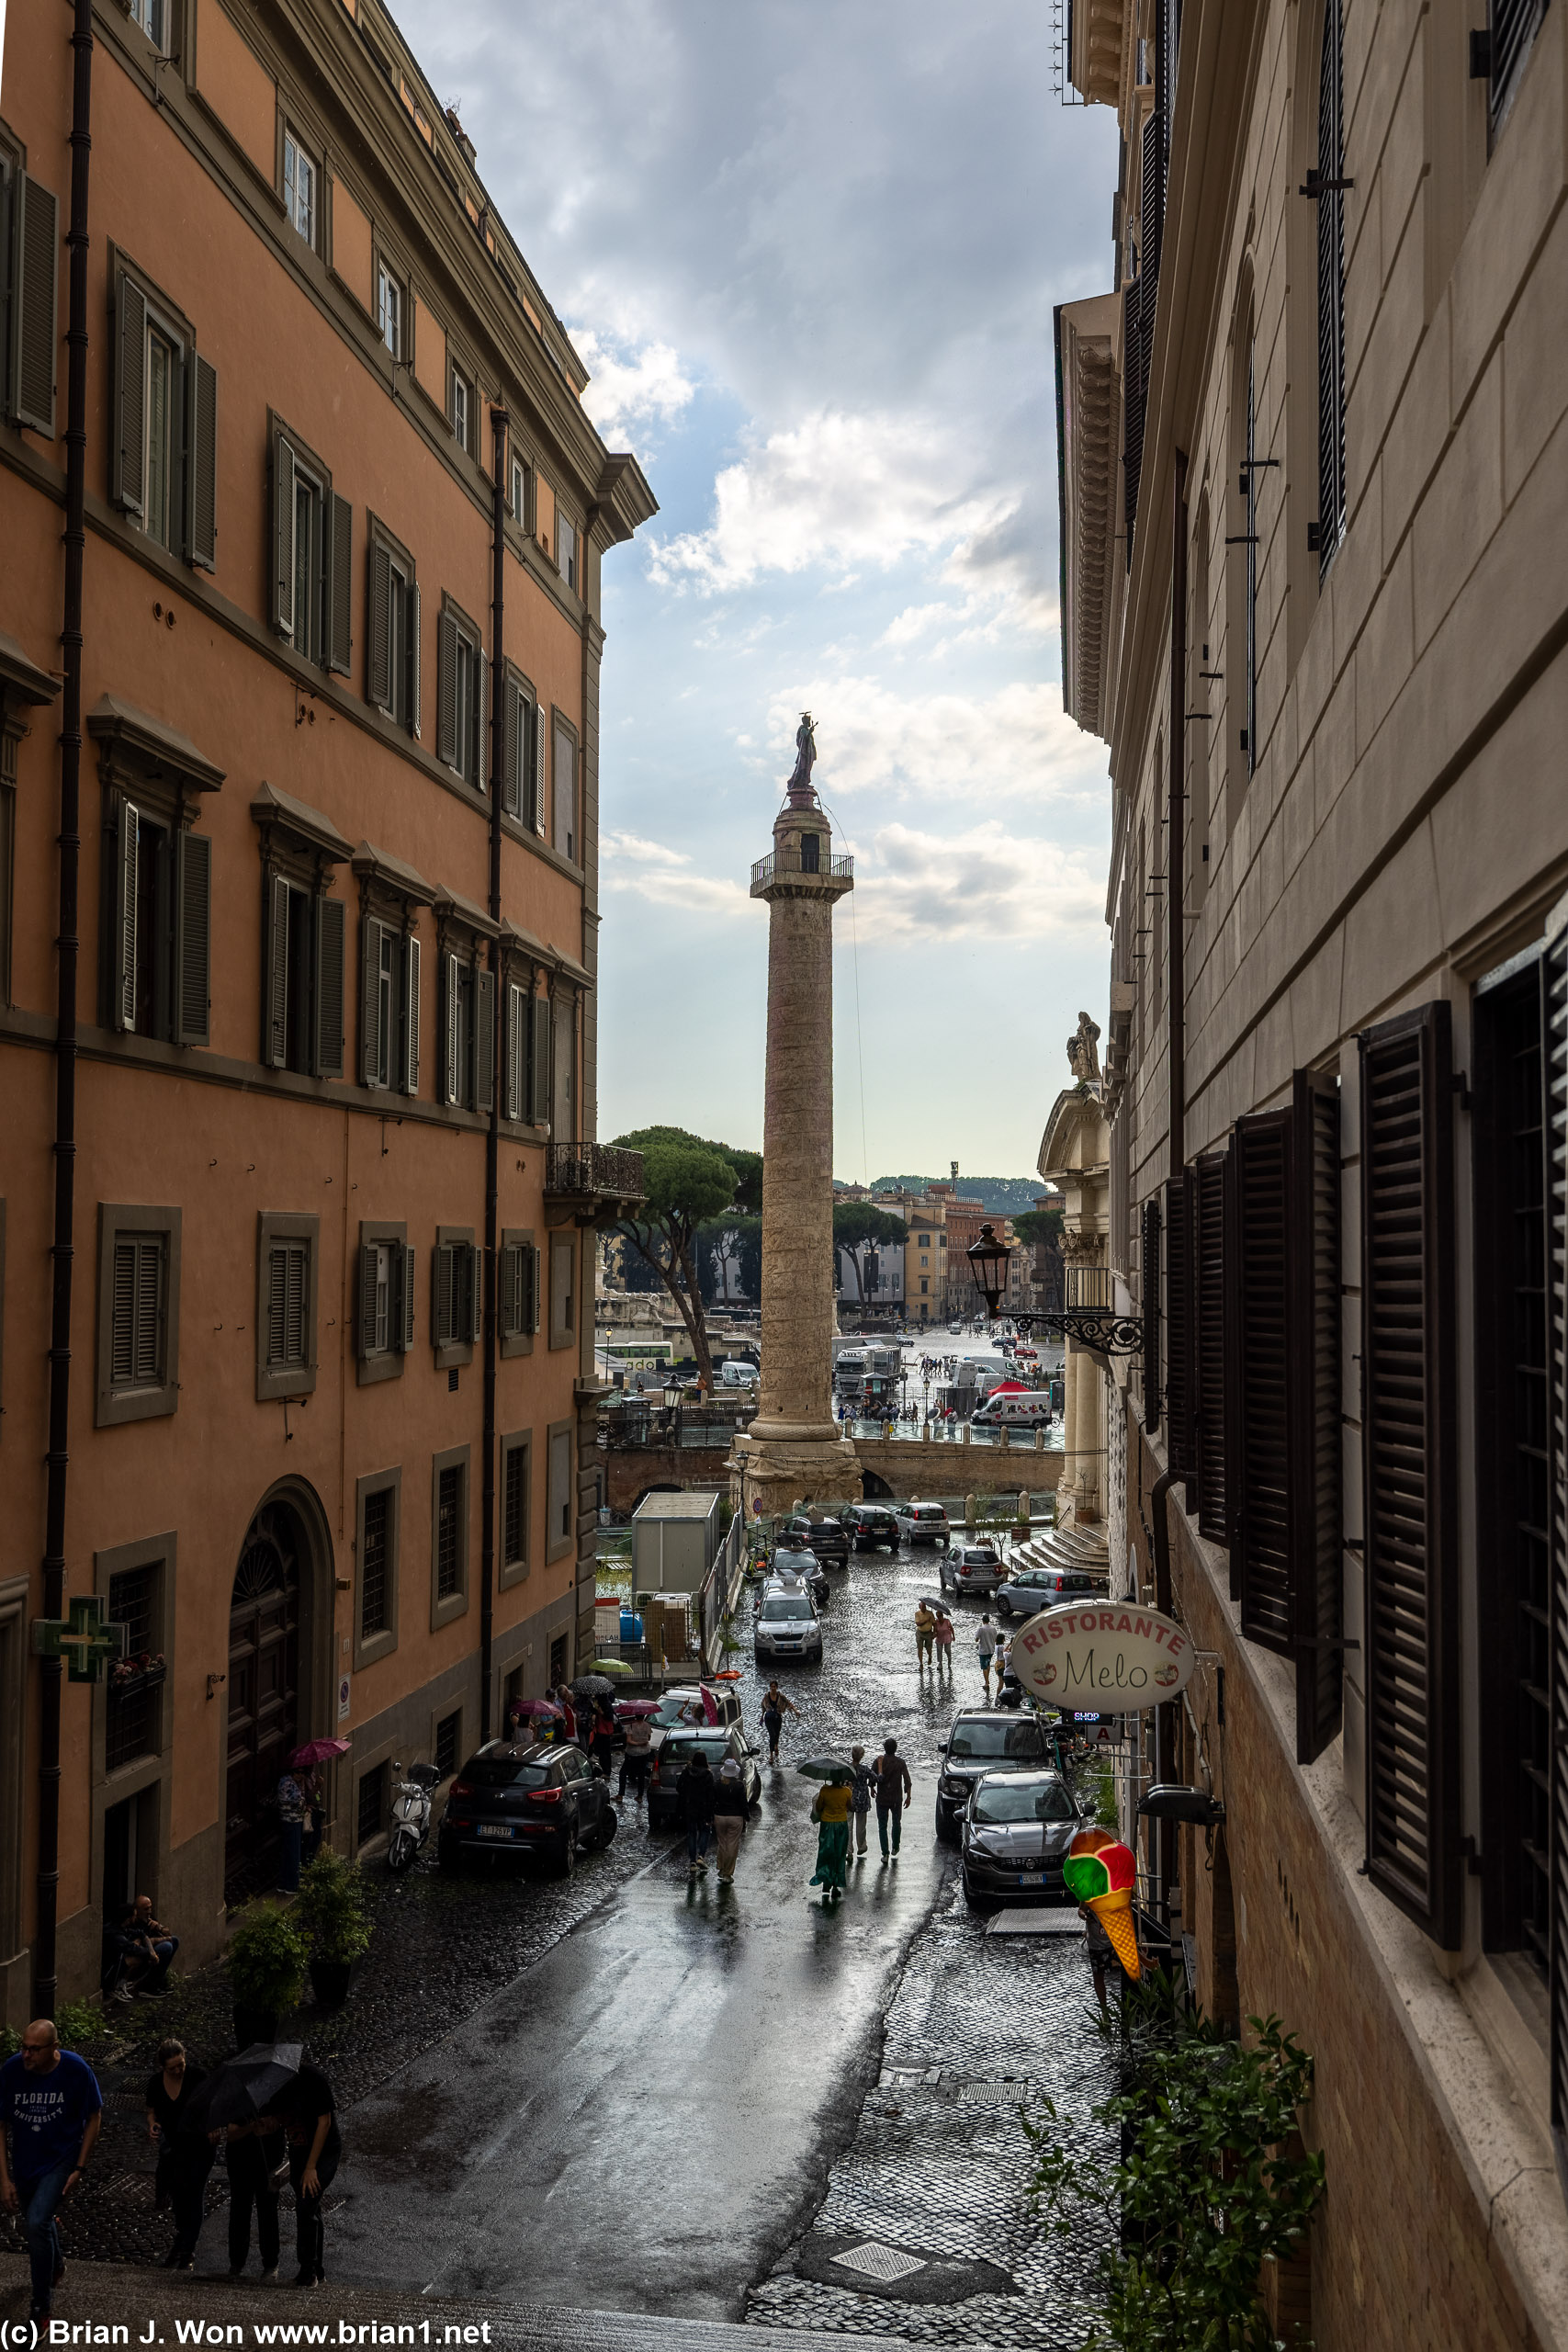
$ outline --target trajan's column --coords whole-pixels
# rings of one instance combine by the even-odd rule
[[[754,866],[750,894],[770,907],[761,1270],[761,1405],[748,1432],[738,1438],[730,1464],[737,1502],[776,1513],[798,1499],[821,1503],[859,1498],[860,1481],[853,1446],[840,1437],[831,1411],[835,1270],[832,1231],[832,914],[835,902],[852,888],[852,860],[832,858],[830,826],[810,780],[816,752],[810,714],[802,714],[795,770],[773,829],[773,853]]]

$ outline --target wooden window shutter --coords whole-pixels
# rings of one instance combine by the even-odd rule
[[[111,499],[121,510],[141,516],[145,504],[145,440],[146,300],[139,287],[121,269],[117,276],[111,466]]]
[[[507,992],[505,1054],[506,1075],[504,1110],[508,1120],[521,1121],[525,1114],[525,1075],[526,1057],[526,997],[522,988],[514,983],[509,985]]]
[[[1142,133],[1140,173],[1141,199],[1139,271],[1146,298],[1155,294],[1159,266],[1164,209],[1165,156],[1164,152],[1164,124],[1157,105],[1145,119]]]
[[[175,838],[175,949],[174,1041],[181,1046],[207,1046],[209,1042],[211,841],[206,837],[182,831]]]
[[[489,1113],[494,1102],[495,1065],[495,977],[492,971],[481,967],[475,972],[474,1066],[473,1102],[475,1110]]]
[[[1343,1549],[1342,1543],[1340,1162],[1339,1093],[1331,1078],[1298,1070],[1293,1091],[1289,1314],[1292,1461],[1290,1525],[1293,1637],[1297,1662],[1297,1762],[1311,1763],[1337,1734],[1341,1719]]]
[[[266,1363],[270,1370],[281,1369],[285,1363],[286,1329],[287,1250],[281,1243],[269,1247],[267,1269],[267,1306]]]
[[[126,1033],[135,1030],[138,946],[138,878],[140,835],[140,815],[134,805],[122,799],[118,815],[118,899],[116,928],[118,949],[113,1007],[116,1026]]]
[[[534,714],[532,753],[532,819],[536,831],[542,838],[547,833],[546,735],[546,724],[543,706],[536,705]]]
[[[1542,955],[1541,1035],[1545,1150],[1546,1331],[1549,1470],[1548,1490],[1552,1742],[1551,1761],[1552,1957],[1549,1981],[1551,2125],[1560,2166],[1568,2139],[1568,930],[1562,927],[1568,905],[1560,905]]]
[[[280,432],[274,435],[272,475],[272,534],[273,563],[271,622],[276,631],[292,641],[294,630],[295,540],[295,457],[290,444]]]
[[[1134,279],[1123,289],[1122,309],[1123,467],[1123,496],[1127,564],[1130,569],[1137,506],[1145,420],[1144,388],[1141,376],[1142,340],[1140,327],[1141,279]]]
[[[285,877],[274,875],[267,880],[267,967],[265,977],[265,1061],[270,1068],[283,1069],[287,1058],[288,961],[289,888]]]
[[[58,329],[58,199],[52,191],[23,172],[17,174],[15,187],[19,213],[15,238],[16,297],[13,304],[11,413],[18,423],[38,432],[51,442],[55,437],[55,405]]]
[[[330,527],[328,667],[333,672],[348,676],[351,668],[352,548],[352,503],[334,492],[330,495]]]
[[[1160,1419],[1161,1380],[1159,1302],[1160,1283],[1161,1227],[1160,1205],[1156,1197],[1144,1201],[1141,1216],[1141,1264],[1140,1298],[1149,1339],[1143,1368],[1144,1430],[1151,1436],[1157,1432]]]
[[[375,1244],[364,1244],[359,1250],[359,1355],[363,1360],[378,1351],[378,1250]]]
[[[547,1124],[549,1117],[549,1080],[551,1028],[550,1000],[547,995],[536,993],[531,999],[529,1071],[529,1118],[536,1126]]]
[[[536,1245],[529,1249],[528,1294],[528,1329],[536,1335],[541,1326],[542,1298],[542,1252]]]
[[[436,757],[449,768],[459,769],[460,760],[457,729],[457,674],[459,648],[457,623],[450,614],[443,611],[438,619],[438,643]]]
[[[503,726],[502,794],[502,806],[504,812],[515,818],[521,815],[523,799],[522,763],[524,731],[526,725],[526,707],[520,688],[514,681],[507,680],[503,691]]]
[[[344,1072],[345,901],[324,896],[317,899],[315,995],[316,1024],[315,1074],[340,1078]]]
[[[139,1385],[161,1385],[164,1376],[166,1248],[161,1237],[147,1237],[136,1242],[136,1288],[132,1379]]]
[[[1190,1467],[1190,1437],[1189,1421],[1190,1327],[1188,1276],[1190,1251],[1189,1215],[1183,1177],[1168,1180],[1165,1189],[1164,1243],[1164,1360],[1165,1415],[1168,1467],[1179,1477],[1186,1477]]]
[[[455,1334],[456,1245],[449,1242],[438,1243],[434,1255],[433,1277],[434,1290],[434,1343],[438,1348],[451,1344]]]
[[[422,631],[420,590],[417,582],[412,579],[407,582],[406,596],[407,628],[408,631],[407,671],[409,684],[409,729],[417,740],[421,734],[422,692]]]
[[[1288,1368],[1289,1238],[1292,1170],[1292,1112],[1287,1109],[1249,1115],[1237,1121],[1230,1148],[1234,1172],[1233,1372],[1225,1483],[1231,1509],[1231,1549],[1244,1636],[1277,1652],[1290,1654],[1293,1636],[1291,1581],[1291,1435],[1294,1408]]]
[[[380,1033],[380,972],[383,937],[386,928],[377,918],[366,917],[362,928],[361,1011],[360,1026],[360,1082],[367,1087],[379,1086],[384,1044]]]
[[[215,569],[216,542],[217,373],[210,362],[195,353],[189,373],[190,412],[187,444],[190,485],[187,499],[187,559],[192,565],[210,571]]]
[[[1193,1463],[1198,1481],[1197,1509],[1200,1533],[1220,1545],[1229,1542],[1224,1476],[1226,1363],[1226,1237],[1225,1153],[1202,1154],[1191,1171],[1193,1256]]]
[[[1493,137],[1500,130],[1530,48],[1546,13],[1547,0],[1491,0],[1489,33],[1489,116]]]
[[[467,1325],[466,1336],[476,1344],[482,1338],[484,1300],[480,1254],[474,1245],[466,1245],[465,1250]]]
[[[1450,1008],[1438,1001],[1379,1024],[1360,1036],[1362,1273],[1363,1464],[1365,1500],[1367,1833],[1369,1873],[1380,1889],[1446,1950],[1457,1948],[1461,1933],[1454,1312],[1453,1116]]]
[[[304,1368],[310,1360],[310,1334],[308,1327],[310,1252],[307,1242],[294,1240],[286,1246],[285,1328],[285,1362],[288,1366]]]
[[[402,1044],[400,1081],[402,1092],[412,1097],[418,1094],[420,1069],[421,969],[421,944],[417,937],[411,936],[402,943]]]
[[[1344,177],[1342,30],[1342,0],[1325,0],[1320,62],[1318,175],[1325,187],[1317,200],[1319,512],[1319,568],[1325,570],[1343,537],[1347,522],[1345,315],[1344,311],[1344,195],[1330,184]]]
[[[408,1352],[413,1346],[415,1332],[417,1261],[414,1247],[406,1244],[395,1247],[393,1253],[398,1268],[397,1343],[401,1351]]]
[[[134,1377],[136,1309],[137,1245],[134,1238],[117,1239],[113,1250],[110,1319],[110,1380],[114,1385],[129,1385]]]
[[[494,780],[488,773],[487,745],[491,737],[489,723],[489,662],[487,652],[481,648],[470,655],[475,683],[473,718],[473,743],[464,767],[480,791],[489,789]]]
[[[521,1294],[521,1246],[515,1243],[508,1243],[502,1249],[500,1264],[499,1300],[500,1334],[503,1340],[511,1340],[518,1335],[520,1325]]]
[[[461,1098],[459,959],[455,954],[447,954],[444,958],[445,987],[444,995],[445,1066],[443,1072],[444,1098],[448,1104],[457,1104]]]
[[[389,552],[372,538],[367,552],[367,698],[378,710],[393,717],[392,706],[390,626],[391,613],[391,566]]]

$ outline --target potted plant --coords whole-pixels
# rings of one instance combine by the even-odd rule
[[[371,1941],[368,1887],[357,1864],[323,1846],[302,1872],[294,1915],[309,1938],[310,1979],[319,2003],[324,2008],[338,2007],[346,1999],[354,1967]]]
[[[276,2041],[279,2019],[296,2008],[301,1993],[309,1957],[309,1945],[301,1926],[292,1915],[275,1903],[266,1902],[249,1905],[229,1943],[229,1961],[236,2044],[242,2050],[255,2042]]]

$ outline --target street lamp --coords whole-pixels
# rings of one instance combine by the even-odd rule
[[[1139,1316],[1119,1314],[1113,1306],[1070,1306],[1055,1310],[1013,1309],[1010,1317],[1019,1333],[1043,1329],[1102,1355],[1142,1356],[1146,1370],[1157,1366],[1157,1300],[1152,1290]],[[976,1287],[986,1301],[988,1318],[994,1319],[1007,1283],[1010,1249],[987,1222],[966,1254]]]
[[[1010,1251],[1007,1244],[998,1239],[989,1222],[983,1224],[978,1239],[969,1247],[966,1254],[976,1288],[986,1299],[988,1316],[994,1318],[1005,1283]]]

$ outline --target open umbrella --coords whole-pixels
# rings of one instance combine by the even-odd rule
[[[270,2111],[273,2102],[291,2089],[299,2073],[303,2052],[303,2045],[256,2043],[224,2062],[196,2090],[181,2129],[209,2132],[230,2122],[246,2123]]]
[[[622,1700],[615,1702],[615,1711],[618,1719],[628,1720],[635,1718],[644,1719],[657,1715],[660,1711],[660,1703],[649,1700]]]
[[[307,1769],[320,1762],[349,1753],[350,1743],[346,1738],[326,1737],[309,1741],[291,1752],[288,1759],[290,1767]]]
[[[564,1720],[563,1712],[556,1702],[541,1700],[524,1700],[513,1704],[509,1713],[520,1719]]]
[[[605,1658],[592,1661],[592,1670],[599,1676],[621,1679],[635,1679],[637,1669],[623,1660]]]
[[[852,1768],[845,1758],[829,1754],[822,1754],[799,1761],[795,1768],[797,1774],[825,1783],[840,1781],[851,1781],[853,1776]]]
[[[595,1671],[582,1673],[570,1682],[570,1689],[573,1693],[594,1697],[613,1693],[614,1685],[604,1674]]]

